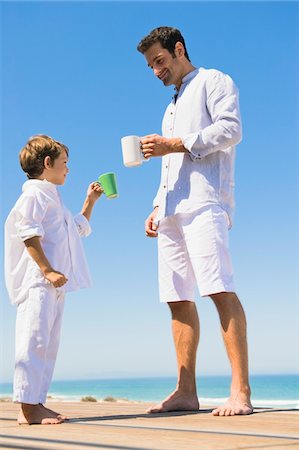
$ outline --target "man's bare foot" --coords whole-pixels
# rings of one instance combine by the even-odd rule
[[[25,424],[29,424],[29,425],[33,424],[52,425],[63,423],[63,419],[58,417],[54,412],[50,413],[47,409],[42,406],[44,405],[36,404],[36,405],[21,403],[21,410],[18,417],[18,422],[20,425]]]
[[[199,403],[196,394],[183,394],[178,391],[174,391],[172,394],[159,404],[150,408],[145,412],[150,413],[160,413],[172,411],[180,411],[199,410]]]
[[[224,416],[245,415],[249,415],[253,413],[253,408],[250,399],[250,395],[238,391],[236,394],[232,394],[231,396],[224,405],[217,408],[212,411],[213,416]]]

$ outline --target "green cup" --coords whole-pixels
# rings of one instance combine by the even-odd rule
[[[111,172],[107,173],[105,173],[99,176],[98,180],[102,187],[103,187],[105,195],[109,199],[117,198],[118,197],[118,193],[115,174]]]

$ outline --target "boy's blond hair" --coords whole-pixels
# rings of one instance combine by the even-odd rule
[[[22,149],[19,154],[19,158],[21,166],[23,170],[26,174],[29,179],[38,178],[42,173],[44,169],[44,160],[48,155],[51,161],[51,165],[53,165],[56,158],[58,158],[63,150],[64,150],[68,156],[69,151],[68,148],[63,144],[46,135],[37,135],[30,138],[27,143]]]

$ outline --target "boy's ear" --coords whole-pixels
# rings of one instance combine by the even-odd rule
[[[44,159],[44,163],[43,164],[45,169],[48,169],[52,167],[51,160],[50,156],[46,156]]]

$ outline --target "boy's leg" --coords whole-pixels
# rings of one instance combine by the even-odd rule
[[[45,408],[44,404],[46,403],[47,398],[47,394],[51,383],[56,360],[59,346],[62,322],[63,313],[65,300],[65,295],[62,293],[58,293],[56,307],[56,316],[52,328],[50,332],[48,349],[47,349],[45,365],[42,382],[41,389],[41,393],[39,402],[48,412],[53,414],[57,417],[65,420],[68,418],[48,408]]]
[[[14,401],[22,404],[19,418],[19,422],[50,424],[55,423],[60,423],[62,420],[44,410],[40,404],[40,398],[43,374],[45,367],[45,358],[48,347],[49,339],[49,332],[51,328],[55,317],[56,293],[56,289],[51,286],[39,286],[29,290],[28,297],[23,304],[18,305],[16,325],[16,357],[14,383]]]

